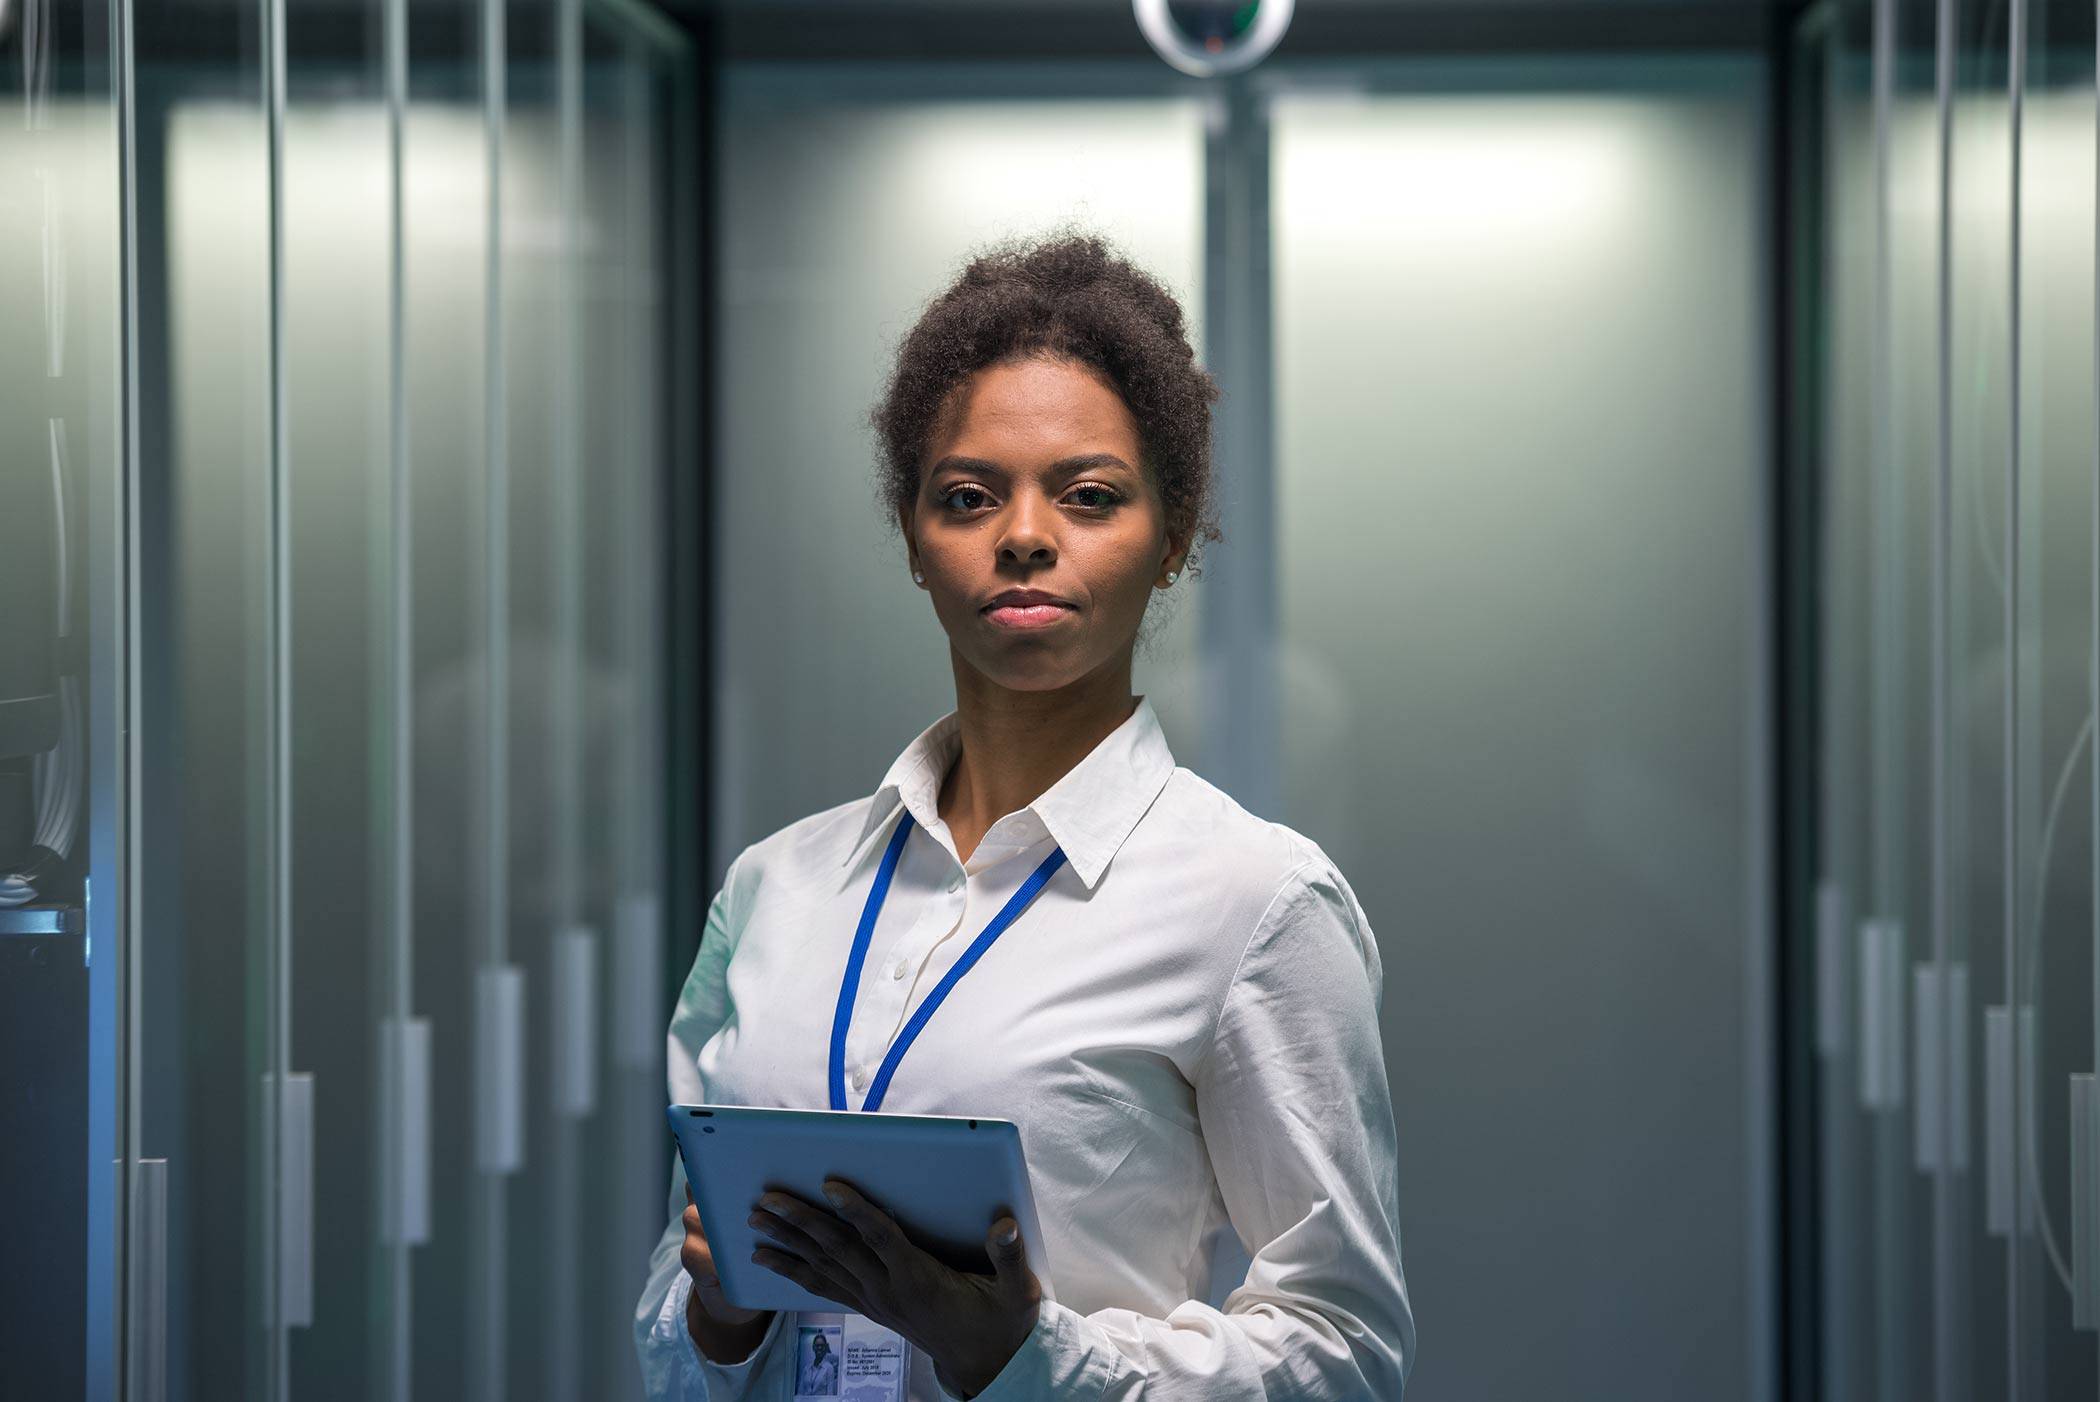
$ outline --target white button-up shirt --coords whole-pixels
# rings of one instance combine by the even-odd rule
[[[932,1015],[898,1067],[882,1106],[894,1113],[1008,1118],[1018,1124],[1052,1278],[1035,1329],[977,1402],[1072,1398],[1204,1402],[1401,1398],[1416,1340],[1400,1261],[1395,1122],[1380,1038],[1381,959],[1364,913],[1340,872],[1311,839],[1258,816],[1174,761],[1150,703],[1140,696],[1131,716],[1030,806],[998,819],[964,863],[936,804],[961,742],[953,711],[915,738],[873,794],[804,818],[743,850],[716,896],[668,1031],[671,1101],[827,1109],[830,1027],[851,943],[900,806],[914,819],[872,937],[845,1044],[850,1106],[856,1109],[906,1019],[1056,844],[1068,859]],[[793,1395],[793,1331],[780,1311],[750,1358],[727,1366],[703,1358],[684,1327],[690,1281],[681,1268],[683,1180],[674,1163],[670,1223],[654,1252],[635,1324],[650,1399],[784,1402]],[[910,1402],[952,1402],[929,1358],[913,1350]],[[1244,1264],[1244,1277],[1214,1306],[1211,1272]]]

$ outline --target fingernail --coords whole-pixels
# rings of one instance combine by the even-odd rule
[[[827,1183],[823,1189],[824,1194],[834,1206],[843,1206],[844,1196],[841,1190]]]
[[[1017,1223],[1009,1223],[1006,1229],[1000,1233],[996,1239],[1000,1245],[1011,1245],[1016,1240],[1018,1232]]]

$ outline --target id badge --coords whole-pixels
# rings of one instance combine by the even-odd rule
[[[797,1311],[794,1320],[794,1402],[905,1402],[912,1350],[908,1339],[855,1313]]]

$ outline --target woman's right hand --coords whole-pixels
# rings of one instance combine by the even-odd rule
[[[687,1205],[682,1216],[685,1233],[680,1262],[693,1283],[688,1308],[688,1325],[703,1353],[714,1353],[710,1346],[745,1344],[739,1357],[749,1353],[769,1322],[772,1311],[741,1309],[725,1299],[708,1240],[688,1185],[686,1189]]]

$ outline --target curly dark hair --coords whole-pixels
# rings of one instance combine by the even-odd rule
[[[1212,507],[1211,408],[1220,392],[1213,378],[1195,361],[1180,304],[1159,281],[1118,254],[1099,235],[1061,230],[1038,238],[1011,236],[974,255],[951,286],[932,299],[898,346],[893,373],[870,419],[882,442],[879,490],[893,530],[919,493],[921,470],[951,394],[981,368],[1032,355],[1071,360],[1096,369],[1116,389],[1137,423],[1144,469],[1161,492],[1169,533],[1190,541],[1182,568],[1195,577],[1201,541],[1222,539]]]

